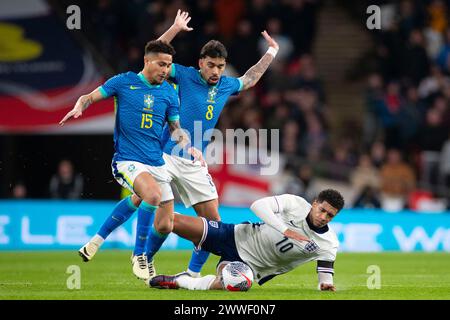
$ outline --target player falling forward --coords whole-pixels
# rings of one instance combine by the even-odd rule
[[[304,198],[288,194],[260,199],[252,203],[251,210],[265,222],[261,224],[252,223],[230,224],[176,214],[173,232],[182,237],[191,241],[198,247],[220,256],[220,260],[217,266],[217,275],[209,275],[199,278],[194,278],[185,272],[174,276],[158,275],[147,282],[152,287],[166,289],[175,289],[182,288],[192,290],[204,290],[223,289],[220,279],[221,270],[228,262],[239,261],[246,263],[252,270],[256,281],[261,285],[277,275],[285,273],[302,264],[312,261],[317,261],[317,266],[319,289],[335,291],[336,289],[333,283],[334,264],[339,244],[335,233],[329,228],[328,224],[344,206],[344,199],[337,190],[328,189],[321,192],[311,206]]]
[[[170,185],[170,179],[164,165],[160,141],[164,126],[167,122],[171,133],[180,128],[179,121],[179,100],[176,92],[172,86],[165,81],[170,68],[175,51],[171,45],[159,40],[150,42],[145,46],[144,67],[139,74],[129,72],[117,75],[111,78],[88,95],[81,96],[74,107],[61,121],[61,126],[70,118],[78,118],[90,104],[114,95],[116,107],[116,119],[114,132],[115,152],[112,163],[112,171],[115,178],[121,185],[139,196],[143,201],[135,202],[129,197],[119,202],[112,215],[112,219],[117,222],[124,221],[123,211],[138,211],[138,217],[135,248],[132,257],[133,272],[139,279],[148,279],[149,274],[146,256],[144,250],[154,213],[159,205],[173,200],[173,194]],[[109,226],[103,226],[99,233],[91,241],[89,246],[84,246],[79,252],[84,261],[89,261],[109,233]],[[189,138],[182,134],[177,141],[184,148],[189,142]],[[201,153],[191,148],[187,152],[201,158]]]
[[[267,41],[269,48],[266,54],[240,78],[223,76],[226,64],[227,52],[223,44],[218,41],[213,40],[204,45],[200,53],[199,70],[172,63],[168,78],[176,83],[180,100],[180,125],[192,138],[197,136],[204,137],[201,146],[203,152],[212,137],[204,134],[216,126],[219,117],[229,97],[254,86],[265,72],[276,55],[278,50],[278,44],[265,32],[261,33]],[[220,221],[218,210],[218,195],[216,189],[206,166],[202,166],[199,162],[192,162],[191,157],[182,150],[178,152],[174,141],[169,140],[169,131],[166,127],[163,135],[167,142],[164,147],[163,155],[168,173],[174,182],[186,207],[193,206],[198,216],[205,217],[211,220]],[[153,256],[157,252],[172,229],[173,219],[173,200],[159,207],[151,230],[146,251],[150,276],[156,274],[153,262]],[[130,218],[134,209],[130,206],[113,213],[104,223],[103,231],[96,234],[104,240],[115,229]],[[158,39],[170,43],[179,32],[193,30],[187,25],[191,18],[188,14],[179,10],[173,25]],[[192,276],[199,276],[201,269],[208,257],[209,252],[194,250],[189,264],[188,271]],[[83,247],[90,247],[90,259],[95,254],[99,247],[92,240]],[[194,132],[194,121],[201,122],[201,132]],[[138,204],[140,199],[134,194],[130,202]],[[120,221],[113,219],[120,214]]]

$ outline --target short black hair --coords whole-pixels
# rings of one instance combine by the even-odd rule
[[[338,213],[344,206],[345,202],[343,196],[337,191],[333,189],[327,189],[320,192],[316,200],[320,203],[324,201],[326,201],[332,206],[338,210]]]
[[[145,47],[145,55],[149,54],[150,53],[161,53],[168,54],[172,56],[175,55],[176,52],[172,45],[166,42],[159,40],[152,40],[147,43]]]
[[[211,40],[203,46],[200,52],[200,58],[204,58],[207,56],[211,58],[222,58],[227,59],[228,54],[226,49],[224,45],[219,41],[215,40]]]

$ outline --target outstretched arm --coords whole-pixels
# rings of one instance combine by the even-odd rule
[[[64,125],[66,121],[73,117],[75,119],[81,116],[84,110],[85,110],[93,103],[101,100],[104,98],[102,94],[101,93],[99,88],[98,88],[86,95],[81,96],[77,101],[73,109],[66,114],[65,117],[58,123],[62,126]]]
[[[281,233],[286,237],[300,241],[309,241],[309,239],[293,230],[289,229],[289,227],[284,223],[282,219],[277,216],[276,213],[280,213],[286,209],[289,205],[289,199],[293,195],[282,195],[284,196],[272,197],[267,197],[257,200],[252,204],[250,208],[252,212],[266,223]]]
[[[318,289],[322,291],[336,291],[336,288],[333,283],[334,267],[334,262],[330,261],[317,260],[318,285]]]
[[[181,10],[177,10],[177,15],[171,27],[162,35],[157,39],[165,42],[170,43],[180,31],[191,31],[194,29],[189,27],[188,28],[188,24],[191,19],[189,16],[188,12],[182,12]]]
[[[243,84],[243,90],[249,89],[254,86],[265,72],[275,57],[278,51],[279,47],[276,41],[271,38],[267,32],[268,31],[263,31],[262,34],[268,43],[269,47],[268,51],[264,55],[261,59],[246,72],[243,76],[239,78]]]

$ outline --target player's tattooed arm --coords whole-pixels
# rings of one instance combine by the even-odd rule
[[[190,143],[190,140],[186,133],[182,130],[180,124],[178,120],[174,121],[169,121],[169,129],[172,139],[173,140],[183,148],[188,144]]]
[[[241,77],[239,78],[242,80],[243,84],[243,89],[241,90],[245,90],[250,88],[254,86],[259,80],[265,72],[274,58],[273,56],[268,53],[266,53],[258,62],[258,63],[253,66]]]
[[[254,86],[259,80],[268,68],[275,56],[279,48],[279,47],[276,41],[270,37],[265,30],[262,34],[268,43],[269,49],[258,62],[253,66],[240,78],[243,84],[242,90],[248,89]]]
[[[180,31],[191,31],[194,29],[190,27],[188,27],[188,24],[191,19],[188,12],[183,12],[185,11],[178,10],[176,17],[173,24],[172,25],[165,33],[157,39],[165,42],[170,43]]]
[[[73,109],[67,113],[63,119],[58,123],[62,126],[63,126],[66,121],[73,117],[75,119],[81,116],[84,110],[85,110],[93,103],[102,100],[103,98],[99,88],[98,88],[86,95],[82,95],[77,101]]]

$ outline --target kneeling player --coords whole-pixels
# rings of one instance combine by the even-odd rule
[[[327,225],[344,206],[344,199],[338,191],[328,189],[321,192],[311,206],[304,198],[288,194],[260,199],[252,204],[251,209],[264,223],[255,223],[229,224],[200,218],[181,215],[175,215],[173,232],[180,236],[193,242],[197,247],[213,253],[221,257],[217,267],[217,275],[221,275],[221,270],[229,261],[242,261],[251,267],[255,280],[261,285],[277,275],[285,273],[302,264],[316,260],[320,290],[336,290],[333,282],[334,266],[338,245],[338,241],[334,232]],[[174,276],[160,275],[150,279],[148,283],[151,287],[172,289],[183,288],[191,290],[202,290],[223,289],[219,276],[209,275],[199,278],[190,277],[186,272]]]

